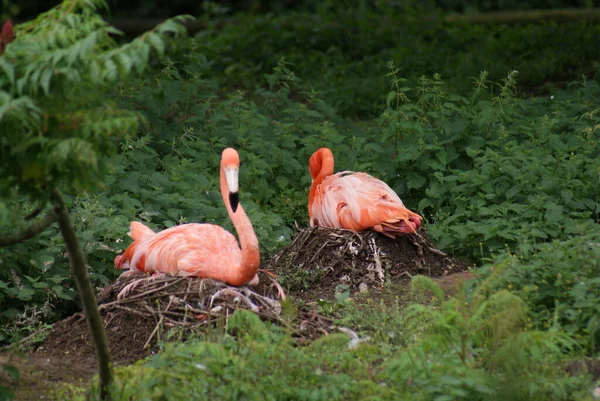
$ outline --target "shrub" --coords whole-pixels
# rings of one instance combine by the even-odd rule
[[[494,81],[499,81],[508,71],[519,70],[524,93],[539,92],[536,88],[556,80],[561,85],[566,80],[578,79],[582,73],[594,74],[599,60],[594,46],[600,31],[600,25],[591,23],[549,23],[526,25],[459,25],[427,23],[401,9],[382,8],[377,10],[359,9],[347,4],[330,12],[311,13],[298,11],[277,15],[238,15],[235,22],[218,30],[201,32],[197,36],[201,51],[210,59],[211,75],[225,88],[242,88],[250,92],[257,87],[264,87],[263,75],[270,73],[282,57],[292,64],[297,74],[303,78],[300,90],[307,91],[314,90],[343,116],[353,118],[370,118],[378,115],[384,106],[387,86],[384,61],[393,59],[410,85],[417,85],[419,77],[438,73],[448,82],[443,85],[447,91],[465,96],[470,92],[470,79],[485,69]]]
[[[400,87],[401,79],[395,76],[396,70],[391,66],[395,89],[388,96],[388,108],[379,119],[382,130],[380,143],[371,145],[371,154],[379,154],[367,168],[372,171],[379,171],[399,193],[408,195],[403,198],[410,205],[418,202],[418,209],[434,222],[428,229],[443,248],[473,257],[484,256],[505,247],[562,237],[577,232],[577,222],[599,220],[600,204],[597,197],[600,181],[598,114],[594,104],[600,89],[595,82],[584,81],[572,92],[558,94],[552,98],[538,98],[525,101],[513,98],[516,72],[510,74],[501,86],[499,95],[490,100],[477,100],[478,93],[488,85],[486,73],[481,73],[470,99],[443,92],[440,77],[422,78],[418,87]],[[410,101],[404,94],[409,91],[418,93],[416,101]]]
[[[598,276],[600,265],[600,229],[597,224],[579,227],[579,233],[563,240],[556,240],[549,243],[537,244],[530,244],[517,254],[505,252],[481,268],[482,280],[480,287],[482,291],[493,292],[503,288],[521,296],[530,305],[530,315],[535,326],[543,330],[560,329],[577,336],[586,353],[594,356],[600,348],[600,280]]]
[[[562,359],[562,351],[572,346],[572,341],[560,331],[545,332],[527,330],[527,307],[520,298],[504,290],[486,298],[468,302],[464,295],[431,305],[413,305],[389,328],[414,339],[410,344],[401,347],[380,338],[376,341],[359,336],[363,340],[354,346],[347,334],[335,333],[319,339],[307,346],[297,346],[286,332],[279,328],[263,322],[251,312],[240,310],[231,317],[225,336],[215,341],[190,342],[186,344],[166,344],[164,352],[141,364],[118,369],[114,400],[143,399],[174,399],[218,400],[234,398],[280,400],[354,400],[363,399],[392,400],[403,399],[432,400],[484,400],[507,399],[530,400],[565,400],[584,395],[591,384],[587,377],[567,377],[557,363]],[[436,285],[421,278],[413,281],[416,287],[432,288]]]

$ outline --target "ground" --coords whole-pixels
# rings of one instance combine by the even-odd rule
[[[98,297],[115,366],[127,365],[159,351],[159,342],[167,335],[176,336],[179,341],[210,326],[237,308],[253,309],[263,318],[286,326],[300,344],[328,332],[332,319],[317,312],[315,300],[333,300],[340,291],[356,299],[356,305],[366,304],[367,300],[397,300],[406,294],[410,277],[419,274],[433,277],[448,294],[453,293],[460,283],[472,277],[466,262],[453,259],[437,249],[423,229],[418,235],[403,236],[392,240],[377,233],[367,232],[359,234],[348,231],[318,228],[301,230],[290,245],[266,262],[260,275],[260,284],[255,287],[232,287],[216,281],[173,277],[147,278],[133,276],[121,279],[100,291]],[[34,344],[32,350],[24,354],[5,353],[0,356],[0,363],[9,363],[18,367],[22,376],[16,387],[17,400],[55,399],[49,390],[62,383],[77,385],[87,384],[96,371],[95,353],[90,342],[86,322],[80,313],[55,323],[41,344]],[[285,318],[279,302],[283,297],[297,300],[297,316],[293,322]]]

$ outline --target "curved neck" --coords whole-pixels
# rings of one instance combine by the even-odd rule
[[[315,164],[317,167],[318,174],[313,179],[309,195],[309,217],[312,218],[312,204],[314,200],[316,193],[317,186],[321,184],[325,178],[333,174],[334,170],[334,158],[332,152],[326,148],[321,148],[315,155]]]
[[[254,278],[260,264],[260,257],[259,244],[252,225],[241,204],[238,204],[235,214],[232,210],[229,201],[229,192],[226,181],[223,166],[220,169],[220,186],[221,194],[229,216],[235,228],[239,238],[242,255],[240,266],[236,267],[235,275],[240,280],[240,285],[245,284]]]

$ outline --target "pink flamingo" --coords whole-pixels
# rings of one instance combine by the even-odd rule
[[[241,249],[234,235],[217,225],[192,223],[175,226],[156,233],[140,222],[131,222],[129,234],[134,240],[124,253],[115,258],[115,268],[177,276],[191,276],[221,280],[231,285],[258,284],[257,270],[260,264],[259,244],[251,223],[239,201],[238,187],[239,155],[235,149],[227,148],[222,153],[220,168],[220,190],[229,216],[239,236]]]
[[[365,173],[359,172],[355,173],[346,171],[334,174],[334,156],[329,148],[320,148],[309,158],[309,169],[312,179],[312,183],[309,196],[308,207],[311,227],[318,226],[335,228],[348,229],[356,232],[369,229],[379,232],[391,238],[404,234],[413,233],[420,227],[422,217],[406,208],[396,193],[384,182]]]

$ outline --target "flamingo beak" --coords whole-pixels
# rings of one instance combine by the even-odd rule
[[[238,184],[239,180],[239,168],[225,168],[225,176],[229,192],[229,201],[231,209],[235,214],[239,201],[239,194],[238,190],[239,188]]]
[[[237,192],[233,193],[229,193],[229,200],[231,208],[234,213],[236,212],[239,201],[239,193]]]

